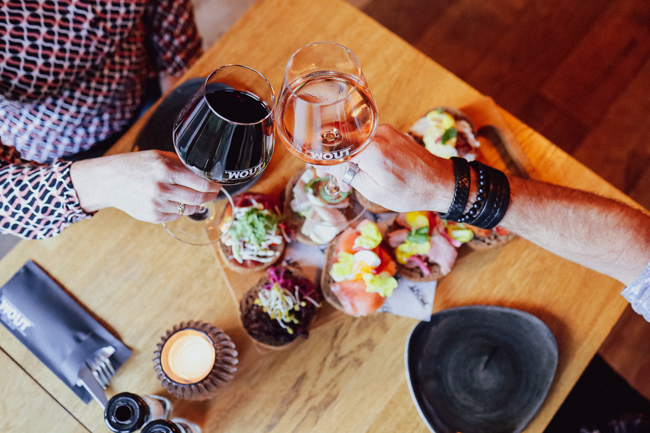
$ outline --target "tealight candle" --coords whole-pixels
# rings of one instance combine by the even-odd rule
[[[161,355],[161,362],[163,371],[172,379],[176,382],[184,384],[196,383],[200,381],[208,375],[212,369],[215,359],[215,349],[212,342],[207,335],[194,329],[185,329],[174,334],[167,341],[163,347]]]
[[[210,398],[221,387],[233,379],[236,368],[238,354],[229,336],[218,327],[199,321],[191,321],[178,324],[164,336],[158,345],[158,349],[155,353],[154,366],[158,378],[166,389],[178,398],[196,400]]]

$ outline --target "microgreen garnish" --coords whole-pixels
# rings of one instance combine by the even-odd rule
[[[413,243],[422,244],[428,241],[428,237],[429,227],[422,227],[420,228],[411,230],[407,236],[406,240]]]

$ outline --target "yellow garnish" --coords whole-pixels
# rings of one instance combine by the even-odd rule
[[[473,239],[474,235],[473,231],[468,228],[463,224],[449,221],[444,221],[445,229],[449,236],[458,241],[462,243],[468,242]]]
[[[443,111],[433,110],[427,113],[426,117],[430,120],[435,124],[440,125],[443,131],[454,126],[455,124],[455,120],[453,116]]]
[[[360,247],[369,250],[376,248],[381,242],[382,238],[381,234],[377,225],[371,222],[367,222],[360,230],[360,235],[355,239],[354,246],[355,248]]]
[[[381,297],[388,297],[392,295],[393,291],[398,285],[397,280],[393,277],[387,272],[383,272],[377,275],[369,274],[363,274],[363,279],[366,284],[366,292],[374,293],[378,293]]]
[[[414,243],[408,240],[403,243],[396,248],[395,254],[397,262],[401,264],[406,264],[409,257],[418,254],[426,254],[431,249],[431,245],[429,241],[422,243]]]
[[[366,263],[362,261],[357,261],[359,262],[355,262],[352,268],[352,275],[354,276],[353,280],[358,280],[362,279],[364,275],[371,273],[371,272],[373,268]]]
[[[338,261],[332,265],[332,270],[331,268],[330,274],[336,282],[340,282],[348,279],[348,275],[349,276],[353,274],[353,270],[354,258],[353,254],[348,253],[341,251],[338,255]]]
[[[416,229],[424,227],[429,227],[430,223],[426,211],[416,211],[407,213],[405,218],[407,222],[411,227],[411,228]]]

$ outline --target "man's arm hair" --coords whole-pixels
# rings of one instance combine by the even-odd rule
[[[650,260],[650,215],[619,202],[590,193],[541,182],[523,180],[509,176],[511,188],[511,199],[509,208],[500,225],[547,250],[567,259],[617,279],[628,286],[644,269]]]

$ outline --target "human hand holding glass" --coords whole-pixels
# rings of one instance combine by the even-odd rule
[[[260,73],[248,67],[239,65],[225,65],[213,71],[180,112],[173,129],[174,147],[179,158],[190,171],[207,180],[224,185],[234,185],[249,181],[262,175],[272,156],[274,146],[273,117],[274,94],[271,85]],[[204,245],[216,242],[227,230],[227,226],[222,227],[222,218],[228,206],[232,206],[232,200],[228,192],[222,189],[225,199],[217,200],[205,204],[199,212],[164,224],[168,231],[179,240],[194,245]],[[179,202],[179,213],[184,205]]]
[[[350,159],[366,148],[374,136],[378,122],[376,107],[358,61],[352,52],[341,45],[329,42],[318,42],[306,46],[297,51],[287,63],[284,80],[276,109],[279,135],[289,151],[303,161],[316,165],[335,165]],[[341,212],[329,223],[341,225],[340,217],[347,224],[359,217],[366,207],[350,200],[348,208],[341,210],[340,204],[348,198],[348,192],[341,192],[335,177],[328,178],[317,178],[309,184],[311,193],[297,196],[298,207],[302,209],[314,204],[319,208],[324,207],[338,208]],[[319,220],[320,224],[328,222]]]

